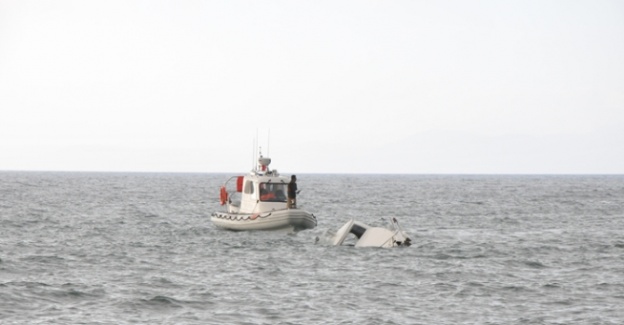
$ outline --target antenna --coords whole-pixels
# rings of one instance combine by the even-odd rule
[[[270,154],[270,129],[268,129],[267,146],[267,156],[270,157],[271,157]]]
[[[255,171],[257,167],[258,151],[258,129],[256,129],[256,134],[254,138],[252,152],[252,171]]]
[[[252,142],[252,170],[254,170],[255,162],[255,138]]]

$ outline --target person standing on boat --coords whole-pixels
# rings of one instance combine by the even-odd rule
[[[296,175],[292,175],[290,183],[288,185],[288,193],[287,207],[288,209],[295,208],[296,208],[296,196],[298,192],[297,188],[296,179]]]

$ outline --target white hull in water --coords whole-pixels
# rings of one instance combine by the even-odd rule
[[[363,223],[351,219],[340,228],[336,233],[332,242],[333,245],[342,245],[349,234],[353,234],[357,239],[354,247],[380,247],[387,248],[405,246],[411,246],[411,240],[399,225],[395,217],[391,219],[393,230],[380,227],[372,227]]]
[[[317,224],[315,216],[303,210],[297,209],[284,209],[282,210],[276,210],[268,212],[255,214],[242,214],[222,212],[216,212],[212,215],[211,220],[217,227],[225,229],[242,231],[253,230],[268,230],[291,229],[296,231],[315,228]]]
[[[219,228],[237,231],[289,229],[296,231],[315,228],[317,224],[316,217],[309,212],[296,208],[296,204],[289,207],[287,201],[288,186],[290,179],[282,176],[275,170],[267,170],[271,160],[260,155],[258,168],[252,171],[248,175],[231,177],[220,189],[220,204],[226,208],[222,211],[214,212],[211,217],[213,224]]]

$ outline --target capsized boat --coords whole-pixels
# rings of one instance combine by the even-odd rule
[[[214,212],[211,217],[213,224],[220,228],[239,231],[252,230],[264,230],[291,229],[295,231],[316,228],[317,220],[314,215],[304,210],[294,207],[288,208],[286,195],[290,179],[279,174],[277,170],[269,170],[271,158],[259,156],[258,166],[247,175],[243,176],[232,176],[220,189],[220,204],[225,207],[224,211]]]
[[[351,219],[339,229],[333,239],[333,245],[342,245],[349,234],[353,234],[357,239],[355,247],[380,247],[387,248],[411,245],[411,240],[402,229],[395,218],[391,218],[391,221],[393,228],[392,230],[380,227],[372,227],[363,223]]]

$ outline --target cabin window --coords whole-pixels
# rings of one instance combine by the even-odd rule
[[[247,194],[252,194],[254,193],[254,189],[253,182],[251,181],[247,181],[245,184],[244,189],[244,193]]]
[[[283,183],[272,183],[269,182],[265,183],[260,183],[260,200],[267,202],[286,202],[287,184]]]

